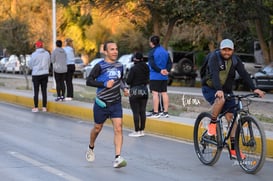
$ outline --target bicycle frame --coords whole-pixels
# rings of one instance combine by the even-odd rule
[[[256,97],[259,95],[251,93],[253,94],[241,95],[229,95],[226,99],[235,99],[236,103],[232,107],[225,111],[219,114],[216,121],[216,135],[212,136],[208,135],[207,131],[208,131],[207,125],[211,120],[211,114],[207,112],[203,112],[199,114],[196,120],[194,127],[194,146],[197,156],[203,164],[211,166],[217,162],[219,158],[223,148],[227,148],[229,153],[230,159],[237,159],[240,166],[245,172],[253,174],[257,173],[263,166],[265,161],[266,147],[265,133],[262,126],[256,118],[249,113],[248,106],[251,103],[249,102],[243,105],[244,98],[252,97]],[[227,130],[223,129],[225,128],[223,117],[229,112],[233,112],[233,116],[232,120],[228,121],[228,125]],[[231,154],[231,149],[229,145],[228,140],[233,132],[235,133],[234,138],[234,149],[237,155]],[[236,126],[236,130],[233,130]]]
[[[221,136],[219,142],[209,139],[205,139],[205,141],[209,142],[209,143],[217,145],[220,149],[221,148],[227,147],[229,151],[229,145],[227,144],[227,140],[230,138],[231,132],[236,122],[237,124],[238,122],[237,126],[238,125],[241,117],[241,113],[243,112],[246,113],[243,109],[242,101],[241,99],[243,98],[238,98],[238,102],[233,106],[227,110],[222,113],[219,114],[217,119],[216,123],[219,124],[220,129],[219,132]],[[231,110],[233,110],[234,108],[233,118],[228,128],[226,136],[224,135],[223,126],[223,121],[222,119],[225,115],[227,113]],[[205,132],[204,134],[206,134]]]

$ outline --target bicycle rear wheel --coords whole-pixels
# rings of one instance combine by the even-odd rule
[[[258,172],[263,166],[265,161],[266,147],[266,139],[264,130],[262,126],[256,118],[250,115],[241,118],[241,119],[238,126],[235,137],[235,148],[237,156],[237,159],[241,168],[246,172],[252,174],[254,174]],[[246,156],[246,158],[242,160],[241,156],[240,151]]]
[[[207,135],[207,129],[209,124],[211,120],[211,116],[208,112],[204,112],[200,114],[199,115],[195,121],[193,137],[194,139],[194,148],[197,155],[197,156],[202,163],[206,165],[214,165],[218,160],[221,154],[222,148],[218,147],[219,136],[217,136],[211,137]],[[217,124],[217,135],[219,135],[219,124]]]

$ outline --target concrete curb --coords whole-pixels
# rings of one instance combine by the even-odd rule
[[[169,137],[183,140],[192,142],[193,138],[193,126],[194,125],[170,120],[157,119],[147,118],[145,131],[151,133]],[[59,102],[49,101],[47,106],[48,112],[54,113],[71,117],[87,121],[91,121],[92,117],[93,117],[92,104],[88,104],[88,106],[84,105],[84,103],[79,102],[75,101],[69,102]],[[25,96],[11,94],[9,93],[0,92],[0,100],[3,101],[31,108],[33,105],[33,98]],[[134,127],[132,119],[132,115],[128,112],[124,111],[123,118],[123,126],[132,130]],[[273,147],[273,139],[267,139],[267,151],[266,156],[272,158],[273,158],[273,149],[269,149]],[[110,125],[110,120],[106,122]],[[180,118],[183,119],[185,118]]]

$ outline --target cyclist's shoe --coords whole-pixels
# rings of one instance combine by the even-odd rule
[[[92,149],[88,148],[87,152],[86,153],[86,160],[89,162],[93,162],[95,159],[95,155]]]
[[[210,136],[215,136],[216,134],[216,124],[215,123],[211,123],[208,125],[208,129],[207,134]]]
[[[124,167],[128,164],[127,163],[125,159],[122,157],[121,156],[117,157],[114,161],[113,166],[115,168],[119,168]]]
[[[231,157],[234,159],[237,159],[236,151],[234,150],[230,150]],[[240,150],[240,155],[243,160],[246,158],[245,154],[243,154]]]

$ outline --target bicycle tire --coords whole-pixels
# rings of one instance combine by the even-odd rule
[[[215,164],[218,161],[221,154],[222,148],[218,146],[219,141],[220,137],[219,136],[215,136],[214,144],[205,140],[210,139],[206,137],[210,137],[206,134],[207,132],[207,127],[211,120],[211,114],[207,112],[203,112],[198,115],[198,116],[195,122],[194,127],[194,131],[193,136],[194,140],[194,147],[196,154],[199,159],[203,164],[211,166]],[[221,135],[219,134],[220,132],[219,125],[217,122],[217,135]]]
[[[256,174],[263,166],[265,161],[266,149],[266,140],[265,133],[263,127],[258,120],[254,117],[250,115],[249,115],[242,117],[239,122],[240,123],[237,128],[235,138],[235,147],[237,159],[240,166],[246,173],[252,174]],[[241,156],[240,151],[246,156],[246,158],[242,160]]]

